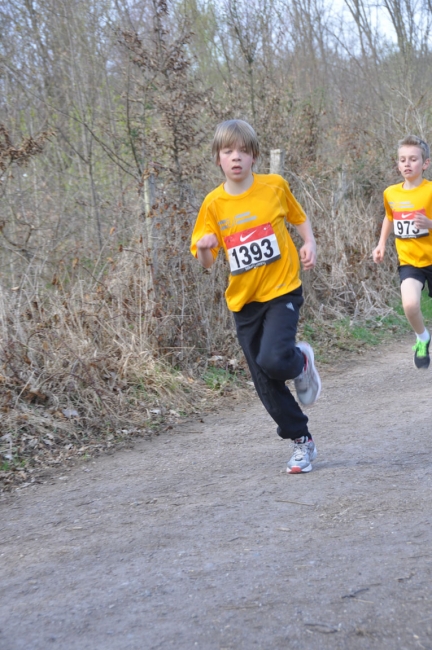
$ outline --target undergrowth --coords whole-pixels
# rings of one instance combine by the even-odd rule
[[[318,322],[311,320],[307,320],[299,327],[299,336],[304,338],[313,344],[317,359],[323,364],[333,362],[335,349],[344,352],[361,354],[368,349],[385,343],[406,335],[412,331],[410,326],[404,314],[400,300],[393,302],[385,315],[380,315],[360,321],[352,321],[348,317],[340,318],[330,322]],[[426,325],[432,321],[432,300],[424,290],[421,300],[421,306]]]
[[[173,426],[184,417],[200,414],[216,406],[222,397],[236,393],[241,387],[242,364],[233,357],[216,356],[212,359],[202,348],[167,346],[166,319],[160,309],[148,299],[141,299],[147,287],[145,267],[135,264],[127,269],[118,269],[113,281],[100,275],[92,285],[77,282],[68,286],[60,281],[48,291],[32,287],[29,278],[20,288],[0,295],[0,484],[5,488],[34,481],[47,467],[60,466],[78,458],[87,458],[122,445],[129,445],[135,437],[149,437]],[[176,324],[170,319],[171,332],[177,332]]]
[[[75,360],[71,360],[72,342],[59,340],[39,319],[38,327],[45,329],[40,348],[51,354],[51,364],[42,362],[34,343],[18,346],[12,340],[2,352],[2,400],[0,480],[4,489],[38,480],[43,470],[49,467],[61,466],[79,458],[86,460],[100,453],[130,444],[136,438],[150,437],[170,428],[183,419],[221,406],[225,397],[252,395],[250,377],[241,352],[236,356],[214,355],[204,360],[194,377],[152,358],[150,354],[135,350],[139,359],[125,372],[125,359],[113,353],[102,356],[89,346],[79,354],[74,343]],[[353,322],[346,318],[320,322],[309,320],[301,322],[298,338],[304,338],[313,344],[317,358],[321,364],[334,362],[335,353],[362,353],[370,347],[381,344],[410,331],[399,302],[387,314],[360,322]],[[432,301],[424,296],[422,303],[425,319],[432,320]]]
[[[253,393],[247,365],[235,337],[233,324],[222,302],[210,301],[213,312],[203,310],[208,282],[216,282],[215,277],[197,274],[197,287],[202,295],[199,308],[176,315],[167,301],[170,296],[166,291],[163,301],[150,300],[151,278],[146,265],[133,250],[128,262],[126,257],[108,272],[101,271],[90,283],[79,278],[71,282],[62,282],[59,274],[53,287],[42,288],[29,277],[18,287],[0,294],[0,484],[4,488],[36,481],[47,468],[64,465],[79,458],[84,459],[131,443],[137,437],[151,437],[183,420],[221,406],[226,396],[246,398]],[[388,305],[361,281],[357,290],[352,282],[350,292],[358,298],[355,305],[364,304],[361,317],[354,308],[351,318],[328,310],[322,315],[317,310],[317,292],[311,291],[312,305],[305,304],[299,330],[299,339],[304,338],[312,343],[320,363],[332,363],[344,353],[359,353],[409,331],[395,287],[388,288]],[[422,304],[426,320],[432,319],[432,302],[424,295]],[[185,326],[188,316],[195,326]]]

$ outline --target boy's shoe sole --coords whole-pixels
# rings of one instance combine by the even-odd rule
[[[312,471],[313,468],[311,464],[308,467],[304,468],[303,469],[297,466],[295,466],[291,468],[287,468],[287,473],[295,474],[300,473],[307,473],[311,471]]]
[[[430,339],[426,344],[418,340],[412,349],[414,352],[413,362],[416,369],[428,369],[430,364],[429,347],[430,343]],[[422,353],[420,357],[418,354],[418,351]]]
[[[315,403],[320,396],[321,388],[321,380],[314,363],[314,353],[312,348],[307,342],[298,342],[297,346],[303,354],[306,360],[306,368],[298,377],[294,379],[294,383],[298,399],[301,404],[305,406],[309,406]]]

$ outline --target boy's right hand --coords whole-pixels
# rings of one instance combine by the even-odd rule
[[[204,235],[201,239],[197,241],[196,245],[198,249],[212,249],[217,247],[219,242],[215,234],[211,233],[211,234]]]
[[[217,248],[219,244],[217,237],[213,232],[209,234],[205,235],[200,239],[196,242],[197,250],[197,257],[200,263],[204,268],[208,269],[212,266],[214,262],[214,258],[211,249]]]
[[[376,263],[380,263],[383,261],[385,252],[385,245],[381,244],[377,244],[379,245],[374,249],[372,253],[373,261]]]

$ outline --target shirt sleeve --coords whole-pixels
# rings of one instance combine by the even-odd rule
[[[196,244],[205,234],[214,234],[217,236],[219,244],[217,248],[211,249],[214,259],[217,257],[221,245],[220,232],[215,218],[210,206],[209,206],[207,201],[205,200],[202,205],[198,214],[194,228],[192,233],[190,250],[193,256],[197,258],[197,248]]]
[[[291,192],[288,182],[283,178],[285,197],[287,203],[288,211],[287,210],[286,220],[290,223],[294,225],[298,225],[305,222],[308,219],[302,207]]]
[[[387,217],[389,221],[393,221],[393,212],[387,198],[387,191],[384,191],[383,196],[384,205],[385,209],[386,217]]]

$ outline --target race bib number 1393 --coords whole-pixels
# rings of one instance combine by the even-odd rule
[[[227,249],[230,269],[232,275],[243,273],[252,269],[278,260],[281,256],[276,236],[270,223],[262,225],[239,232],[224,238]]]

